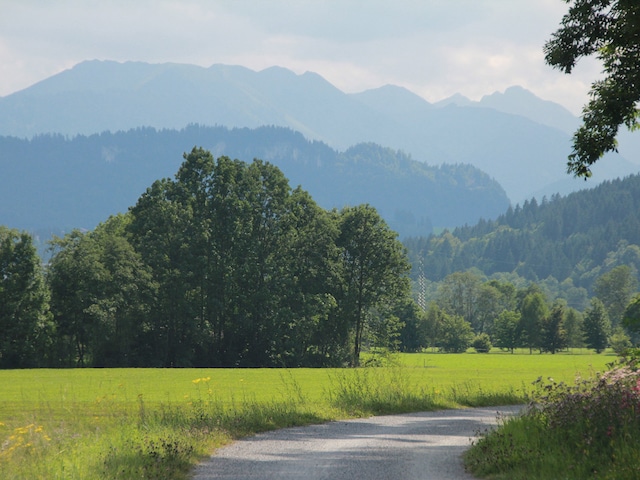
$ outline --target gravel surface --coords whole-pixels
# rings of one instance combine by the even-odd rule
[[[471,479],[475,478],[464,471],[461,456],[476,435],[491,425],[495,425],[498,417],[516,413],[522,407],[489,407],[384,416],[333,422],[326,424],[277,430],[241,440],[220,449],[209,459],[198,466],[194,473],[194,480],[232,479],[276,480],[310,479],[371,480],[449,480]]]

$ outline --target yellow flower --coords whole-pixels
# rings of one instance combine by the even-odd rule
[[[200,383],[201,379],[199,378],[192,380],[192,383],[196,384]]]
[[[31,431],[29,430],[35,426],[34,424],[30,424],[30,425],[23,427],[18,427],[14,429],[14,433],[18,434],[19,435],[25,435]]]

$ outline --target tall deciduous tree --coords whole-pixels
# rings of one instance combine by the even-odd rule
[[[58,333],[57,352],[59,360],[63,365],[118,366],[135,366],[148,362],[146,331],[148,331],[149,306],[153,304],[155,289],[149,269],[124,236],[125,225],[130,221],[127,216],[115,216],[100,225],[93,232],[85,233],[75,231],[54,242],[56,253],[51,260],[47,277],[52,296],[51,305]]]
[[[75,230],[61,238],[54,239],[51,243],[55,253],[49,264],[47,279],[51,293],[51,307],[56,325],[57,335],[56,355],[62,365],[69,366],[74,365],[85,366],[91,341],[94,337],[93,327],[86,313],[87,309],[96,302],[99,294],[97,290],[97,280],[100,276],[99,253],[94,243],[84,240],[89,234]]]
[[[337,313],[335,293],[340,281],[338,264],[339,252],[336,242],[339,232],[337,223],[331,214],[318,206],[307,192],[297,187],[292,193],[288,201],[287,213],[283,219],[283,237],[276,252],[281,271],[282,295],[277,312],[278,331],[274,333],[278,343],[278,359],[280,363],[291,366],[310,365],[344,365],[348,360],[348,346],[349,330]]]
[[[565,73],[571,73],[580,58],[595,54],[604,66],[605,77],[593,83],[591,89],[591,98],[583,110],[583,124],[573,136],[573,151],[569,157],[568,171],[578,176],[587,177],[591,175],[590,166],[607,152],[616,151],[616,137],[619,127],[623,124],[630,128],[636,128],[638,112],[636,106],[640,98],[640,4],[634,0],[566,0],[570,5],[568,13],[563,17],[561,26],[544,46],[547,63]]]
[[[391,230],[373,207],[366,205],[355,207],[349,207],[342,210],[339,215],[339,225],[340,233],[337,244],[341,249],[342,269],[342,283],[338,299],[338,303],[341,314],[351,327],[353,338],[353,346],[351,362],[353,366],[359,365],[362,337],[369,312],[372,308],[395,302],[408,295],[409,285],[407,274],[411,270],[403,245],[398,241],[396,233]]]
[[[49,310],[49,296],[43,278],[41,263],[29,234],[0,226],[0,368],[24,368],[46,365],[50,338],[52,331],[51,316]]]
[[[595,296],[601,300],[605,307],[613,327],[617,326],[620,322],[623,316],[625,310],[637,288],[637,279],[628,265],[619,265],[608,272],[598,277],[595,283],[594,290]]]
[[[154,281],[158,286],[157,299],[151,307],[149,327],[147,334],[153,360],[151,365],[166,367],[192,365],[194,353],[193,347],[197,334],[189,294],[192,284],[187,261],[192,256],[189,252],[189,238],[186,234],[191,212],[176,200],[177,195],[175,183],[167,178],[153,183],[130,210],[133,218],[128,228],[132,244],[143,260],[151,269]]]
[[[442,326],[446,313],[440,308],[436,302],[431,302],[425,312],[422,322],[420,324],[420,333],[425,339],[426,346],[434,348],[439,348],[442,335]]]
[[[475,328],[477,332],[482,332],[482,326],[477,318],[478,312],[481,280],[479,276],[469,271],[464,272],[455,272],[447,276],[444,280],[438,292],[439,305],[449,314],[462,317]]]
[[[307,193],[300,189],[292,191],[282,172],[271,164],[257,160],[250,164],[225,157],[214,159],[210,152],[195,147],[185,158],[174,180],[156,182],[131,211],[133,218],[129,231],[134,245],[151,267],[159,286],[156,330],[164,365],[240,365],[247,366],[340,364],[350,330],[338,317],[335,293],[341,283],[339,263],[338,222],[327,212],[319,208]]]
[[[492,336],[492,341],[495,346],[500,348],[509,350],[512,354],[515,348],[519,346],[519,333],[520,313],[515,311],[507,310],[503,310],[494,321]]]

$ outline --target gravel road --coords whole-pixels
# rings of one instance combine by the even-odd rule
[[[333,422],[326,424],[285,429],[261,434],[238,441],[216,451],[214,455],[197,467],[194,473],[194,480],[212,480],[216,479],[235,480],[292,480],[296,479],[367,480],[457,480],[475,478],[464,471],[461,455],[470,445],[471,439],[489,426],[495,424],[499,415],[515,414],[522,407],[490,407],[384,416]]]

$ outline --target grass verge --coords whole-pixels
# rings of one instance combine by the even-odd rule
[[[481,477],[495,479],[601,479],[634,480],[640,478],[640,371],[637,360],[633,359],[626,363],[614,365],[610,370],[585,379],[578,378],[573,384],[540,379],[528,410],[522,416],[506,420],[499,429],[487,432],[466,454],[465,462],[469,470]]]

